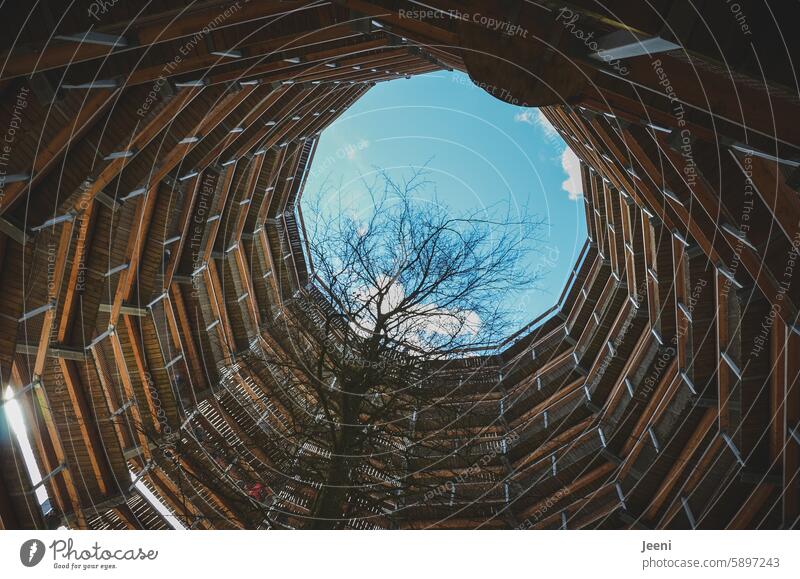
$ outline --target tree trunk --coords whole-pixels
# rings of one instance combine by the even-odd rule
[[[327,477],[315,502],[312,514],[314,518],[311,524],[311,529],[334,529],[340,526],[342,522],[343,507],[348,494],[350,479],[350,470],[349,458],[353,449],[353,443],[356,433],[354,422],[357,411],[358,399],[345,392],[342,402],[342,422],[340,434],[337,442],[334,446],[334,451]]]
[[[348,480],[344,458],[340,456],[333,459],[328,475],[327,480],[323,485],[315,502],[312,514],[314,518],[310,525],[310,529],[325,530],[335,529],[342,523],[342,507],[347,495],[347,486]]]

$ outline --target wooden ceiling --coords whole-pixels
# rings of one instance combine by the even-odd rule
[[[799,165],[798,89],[788,57],[799,54],[793,37],[776,43],[783,7],[769,12],[743,0],[750,35],[725,7],[704,7],[706,20],[687,18],[685,1],[652,1],[649,9],[611,0],[600,14],[591,2],[525,4],[482,1],[157,1],[119,2],[51,2],[1,9],[3,34],[0,180],[0,378],[15,391],[55,515],[43,516],[14,437],[0,411],[0,522],[3,528],[168,528],[168,523],[132,483],[131,472],[189,528],[259,528],[224,458],[234,454],[242,471],[268,483],[277,479],[276,440],[263,425],[266,412],[280,429],[281,403],[272,393],[273,375],[245,353],[277,344],[264,325],[309,280],[297,205],[320,132],[377,82],[443,69],[463,69],[487,92],[515,104],[538,105],[581,161],[589,240],[556,307],[490,355],[465,358],[465,368],[483,367],[483,378],[463,385],[470,418],[485,417],[485,424],[468,426],[446,468],[460,475],[451,497],[399,501],[408,528],[795,528],[800,514],[799,282],[794,277],[800,233]],[[683,48],[622,59],[627,75],[590,55],[591,46],[576,36],[576,24],[599,40],[627,28],[641,39],[659,37]],[[314,490],[299,483],[282,486],[286,527],[301,527]],[[350,521],[353,528],[381,527],[386,522],[367,513]],[[487,25],[483,17],[519,24],[526,35]],[[469,466],[490,453],[487,467],[476,476]]]

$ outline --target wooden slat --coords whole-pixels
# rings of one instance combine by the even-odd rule
[[[11,183],[4,188],[4,194],[0,200],[0,216],[29,190],[37,185],[56,163],[61,159],[72,144],[78,141],[81,137],[101,116],[116,99],[119,94],[119,90],[100,89],[87,95],[76,115],[72,117],[69,123],[62,126],[49,142],[45,146],[38,150],[30,170],[31,180]]]

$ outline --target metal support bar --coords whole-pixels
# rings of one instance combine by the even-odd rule
[[[137,153],[136,149],[127,150],[114,152],[113,152],[104,157],[104,160],[108,161],[117,159],[134,157],[133,156]]]
[[[107,278],[112,276],[122,271],[127,270],[130,264],[126,263],[125,264],[121,264],[110,269],[102,275]]]
[[[681,499],[682,506],[685,513],[692,529],[696,529],[697,526],[695,518],[688,502],[688,499],[684,496],[682,496]]]
[[[165,365],[164,369],[168,369],[183,359],[183,355],[182,354],[178,354],[177,356]]]
[[[32,490],[35,490],[43,485],[50,480],[55,476],[66,469],[66,463],[62,463],[52,471],[44,476],[37,484],[33,485]]]
[[[22,317],[18,319],[18,323],[21,323],[27,320],[37,316],[50,310],[55,307],[55,303],[56,302],[52,301],[44,305],[36,308],[25,313]]]
[[[70,222],[74,220],[75,213],[70,212],[50,219],[46,221],[42,224],[31,228],[31,232],[37,232],[46,228],[55,226],[55,225],[66,222]]]
[[[60,40],[74,42],[81,44],[94,44],[98,45],[123,48],[129,45],[125,37],[121,36],[90,31],[68,35],[58,35],[54,36],[55,39]]]
[[[627,508],[623,491],[620,483],[617,481],[615,484],[616,491],[619,501],[621,505],[624,510],[627,510]]]
[[[745,466],[745,462],[742,457],[738,449],[733,441],[726,432],[722,432],[721,435],[726,444],[734,455],[737,461],[743,467]]]
[[[111,415],[113,417],[119,416],[134,404],[134,399],[130,399],[124,403],[121,407],[114,411]]]

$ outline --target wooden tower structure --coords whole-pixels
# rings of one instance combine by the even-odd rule
[[[242,509],[241,483],[228,467],[233,454],[239,471],[276,487],[285,527],[302,527],[314,486],[281,481],[273,453],[282,419],[273,372],[242,353],[277,344],[263,327],[285,299],[310,287],[298,203],[319,134],[375,83],[442,69],[462,70],[494,97],[541,110],[581,161],[588,239],[560,300],[545,316],[491,351],[464,355],[463,405],[486,422],[461,437],[447,467],[459,475],[446,495],[410,503],[398,496],[405,528],[797,528],[800,524],[800,141],[797,38],[780,27],[797,19],[791,3],[739,0],[737,13],[727,3],[677,0],[534,2],[495,0],[183,0],[55,2],[3,6],[0,125],[0,381],[22,410],[43,481],[33,485],[4,413],[0,413],[0,528],[164,529],[170,525],[136,483],[141,483],[189,528],[265,528]],[[388,526],[377,515],[352,517],[354,529]],[[34,492],[44,484],[53,510],[43,514]]]

